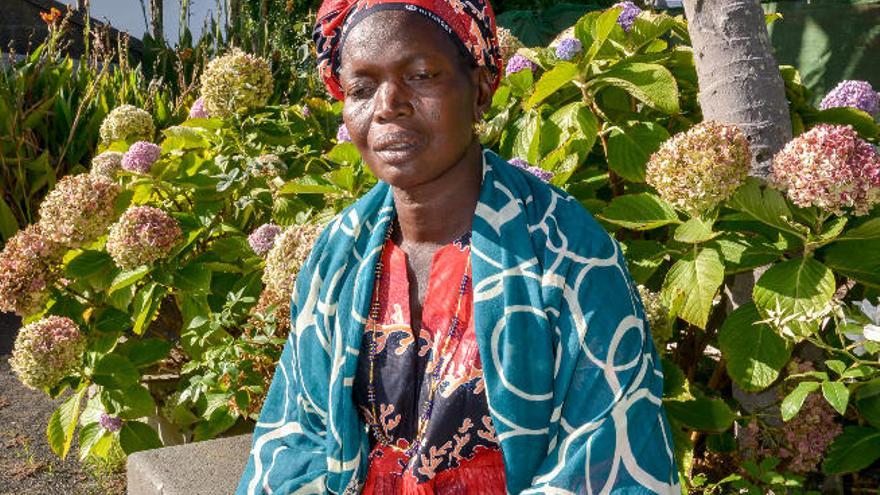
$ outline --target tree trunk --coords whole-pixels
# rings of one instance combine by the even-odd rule
[[[163,16],[163,0],[150,0],[150,24],[151,36],[157,41],[164,41]]]
[[[774,57],[759,0],[683,0],[693,48],[700,89],[699,98],[705,120],[737,124],[748,137],[752,154],[752,176],[767,177],[772,157],[792,136],[791,125],[784,84]]]

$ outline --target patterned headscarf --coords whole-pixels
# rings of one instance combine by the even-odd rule
[[[487,0],[325,0],[318,11],[313,37],[316,45],[318,70],[330,93],[339,100],[344,99],[338,76],[342,42],[352,27],[373,12],[391,9],[405,10],[421,14],[441,27],[465,53],[469,53],[479,67],[487,67],[493,75],[493,90],[497,87],[501,77],[502,60],[496,34],[495,16],[491,6]]]

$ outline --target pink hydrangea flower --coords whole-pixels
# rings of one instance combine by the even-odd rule
[[[120,268],[129,269],[142,265],[149,264],[167,255],[182,238],[182,232],[177,221],[162,210],[149,206],[135,206],[129,208],[111,228],[107,240],[106,249]]]
[[[115,217],[114,203],[121,189],[114,181],[104,176],[88,174],[78,174],[63,177],[42,201],[39,212],[39,223],[41,231],[51,240],[71,248],[76,248],[92,242],[105,233],[106,229]]]
[[[153,143],[142,141],[138,141],[131,145],[128,151],[124,154],[121,165],[123,169],[140,174],[148,174],[153,164],[158,160],[161,155],[161,147]]]
[[[209,115],[205,107],[204,98],[198,98],[193,104],[190,110],[189,114],[189,118],[209,118]]]
[[[24,385],[34,389],[50,388],[56,385],[79,366],[85,349],[85,339],[76,323],[67,317],[53,315],[32,323],[21,329],[16,340],[12,356],[9,362],[12,369]]]
[[[276,237],[281,233],[282,229],[277,225],[273,223],[267,223],[260,226],[251,233],[248,238],[249,245],[256,254],[260,256],[263,256],[270,251],[274,244]]]
[[[49,297],[51,287],[60,277],[60,263],[65,248],[44,235],[38,225],[29,225],[15,234],[6,244],[0,257],[0,311],[14,312],[23,318],[41,309]]]
[[[856,215],[866,215],[880,200],[880,156],[871,144],[861,139],[851,126],[820,124],[790,141],[773,159],[770,178],[771,183],[786,193],[794,204],[804,207],[815,206],[839,215],[851,210]]]

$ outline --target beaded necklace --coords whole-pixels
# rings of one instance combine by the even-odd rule
[[[375,378],[375,365],[377,353],[377,339],[376,335],[379,330],[380,286],[384,268],[383,263],[385,249],[393,231],[394,221],[392,220],[389,224],[384,237],[379,259],[376,265],[372,304],[367,325],[370,337],[369,348],[369,380],[367,390],[367,398],[371,408],[373,419],[370,425],[379,443],[394,450],[404,453],[408,459],[414,459],[413,455],[421,450],[433,410],[435,396],[441,382],[441,378],[448,362],[445,357],[454,355],[461,341],[460,314],[463,299],[467,291],[470,280],[468,273],[470,266],[470,256],[467,256],[464,272],[458,290],[458,297],[455,311],[446,334],[446,338],[439,353],[433,355],[425,370],[433,368],[428,375],[430,380],[428,394],[420,413],[415,437],[409,448],[403,449],[395,445],[379,423],[379,416],[377,412]],[[455,345],[450,354],[446,354],[453,340]]]

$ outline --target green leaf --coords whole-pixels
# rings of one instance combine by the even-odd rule
[[[108,388],[123,389],[134,385],[140,380],[140,375],[136,367],[126,357],[113,353],[104,356],[98,361],[92,375],[92,380],[98,384]]]
[[[156,283],[150,283],[139,290],[136,295],[133,302],[132,313],[135,317],[133,327],[133,332],[138,335],[142,335],[157,313],[162,300],[166,294],[165,288]]]
[[[130,317],[127,312],[122,311],[113,307],[108,307],[100,312],[94,323],[94,328],[98,331],[104,333],[121,333],[131,328],[132,323]]]
[[[605,11],[597,17],[591,28],[591,36],[593,40],[586,55],[586,61],[589,62],[595,57],[606,41],[617,23],[618,17],[623,8],[617,7],[613,7]]]
[[[668,272],[662,288],[665,299],[670,302],[670,307],[678,307],[678,317],[704,330],[712,309],[712,304],[724,277],[724,266],[718,251],[711,248],[702,248],[696,255],[692,252],[675,263]]]
[[[699,217],[693,217],[677,227],[674,232],[674,239],[679,242],[691,244],[699,244],[710,240],[716,237],[720,234],[712,231],[713,223],[711,220],[706,220]]]
[[[578,66],[572,63],[563,61],[558,63],[555,67],[543,74],[536,84],[533,92],[529,99],[525,102],[524,107],[527,110],[534,107],[561,88],[576,78],[579,72]]]
[[[336,145],[326,154],[326,158],[331,161],[338,164],[352,166],[356,165],[360,163],[361,157],[359,152],[354,144],[349,142],[343,142]]]
[[[116,267],[112,257],[104,251],[86,250],[77,255],[69,261],[65,271],[69,278],[80,279],[93,278],[96,274],[111,271]]]
[[[166,358],[172,347],[172,343],[165,340],[155,338],[135,339],[133,338],[128,340],[119,347],[119,351],[127,356],[130,362],[136,367],[141,368],[153,364],[162,359]]]
[[[648,230],[679,222],[678,216],[670,205],[657,196],[649,193],[639,193],[619,196],[613,199],[609,205],[602,211],[600,218],[614,224],[635,230]]]
[[[880,287],[880,239],[870,239],[872,240],[835,242],[820,251],[824,256],[824,262],[837,273],[873,287]]]
[[[19,227],[18,222],[6,201],[2,198],[0,198],[0,234],[4,241],[9,239],[18,231]]]
[[[876,428],[880,428],[880,379],[875,379],[865,383],[856,390],[854,404],[858,410],[860,417]]]
[[[780,249],[761,238],[747,236],[734,232],[726,232],[711,243],[718,248],[724,258],[725,272],[729,275],[744,272],[776,261],[784,254]]]
[[[91,422],[80,428],[78,440],[79,448],[79,458],[81,462],[86,459],[94,447],[104,436],[110,434],[97,422]]]
[[[571,137],[583,142],[582,144],[585,156],[592,149],[597,137],[599,124],[597,118],[588,105],[580,101],[575,101],[564,106],[552,114],[549,119],[551,123],[558,127],[560,132],[559,137],[559,142],[567,142]],[[550,126],[546,121],[544,126]],[[542,146],[546,143],[541,142]]]
[[[609,168],[625,179],[631,182],[644,182],[646,165],[652,153],[656,152],[662,143],[670,137],[665,128],[653,122],[631,122],[626,125],[612,127],[607,140],[607,157]]]
[[[302,178],[293,180],[286,183],[278,190],[278,194],[330,194],[339,193],[341,190],[335,186],[328,184],[319,183],[312,177],[307,176]]]
[[[681,401],[664,401],[664,405],[671,420],[673,418],[691,430],[713,433],[720,433],[728,430],[732,425],[736,415],[725,402],[719,399],[711,399],[699,394],[696,399]]]
[[[649,240],[629,240],[624,245],[624,254],[632,276],[637,283],[642,284],[646,283],[661,265],[668,255],[666,248],[657,241]]]
[[[531,110],[522,114],[516,126],[517,130],[512,149],[511,157],[519,157],[526,160],[531,164],[539,163],[539,149],[542,119],[540,115],[536,110]]]
[[[880,429],[859,426],[847,426],[841,435],[836,438],[827,451],[822,468],[823,472],[830,474],[837,474],[855,472],[859,471],[873,464],[880,456]]]
[[[825,360],[824,365],[829,369],[835,372],[839,376],[843,375],[847,366],[842,361],[838,360]]]
[[[769,325],[759,322],[760,316],[754,304],[749,303],[739,307],[728,316],[719,330],[718,341],[721,352],[725,359],[727,372],[736,384],[745,391],[754,392],[766,389],[778,378],[780,370],[784,367],[790,358],[791,350],[786,340],[779,336]]]
[[[756,283],[753,292],[753,298],[763,318],[773,318],[773,324],[787,335],[803,337],[817,332],[822,316],[827,314],[836,288],[833,272],[826,266],[812,258],[795,258],[773,266],[764,273]]]
[[[156,410],[156,404],[152,396],[149,391],[145,386],[137,384],[123,389],[106,389],[103,391],[102,398],[109,406],[108,411],[119,416],[124,419],[129,420],[134,420],[155,414]]]
[[[868,240],[880,239],[880,217],[872,218],[848,230],[835,240],[839,241]]]
[[[162,443],[158,435],[155,430],[146,424],[136,421],[132,421],[124,424],[119,434],[120,444],[124,452],[129,455],[139,451],[148,450],[162,447]]]
[[[822,393],[826,400],[839,414],[844,415],[848,404],[850,393],[845,384],[837,382],[826,381],[822,383]]]
[[[806,124],[810,127],[820,123],[824,123],[840,125],[851,125],[864,139],[871,139],[880,136],[880,126],[871,115],[864,111],[853,107],[833,107],[819,112],[806,118]]]
[[[690,390],[690,386],[682,370],[675,364],[675,363],[663,357],[662,361],[664,393],[664,401],[680,401],[693,400],[694,398]]]
[[[47,426],[47,436],[49,444],[54,453],[63,459],[66,457],[72,442],[78,419],[82,400],[88,388],[84,388],[73,394],[54,411]]]
[[[783,421],[789,421],[797,415],[808,395],[813,392],[819,390],[820,386],[819,382],[805,381],[798,384],[794,390],[783,399],[780,408]]]
[[[607,85],[619,87],[637,99],[654,109],[667,114],[680,114],[678,86],[674,77],[665,67],[655,64],[636,62],[624,63],[616,65],[588,82],[586,86],[594,88],[595,92]]]
[[[529,93],[532,88],[534,80],[534,75],[531,70],[525,69],[506,76],[506,79],[510,86],[513,95],[520,98]]]
[[[211,270],[207,268],[204,264],[198,263],[191,263],[178,270],[174,275],[174,283],[177,288],[185,291],[198,292],[209,292],[211,284],[212,274]]]
[[[132,269],[120,272],[113,280],[107,292],[112,293],[120,289],[127,287],[136,283],[147,275],[151,271],[151,267],[144,265]]]
[[[781,193],[771,187],[762,187],[760,180],[751,177],[746,179],[745,184],[738,189],[728,202],[728,206],[744,213],[756,220],[778,230],[790,233],[802,238],[803,234],[792,227],[788,222],[793,216],[792,212]]]

